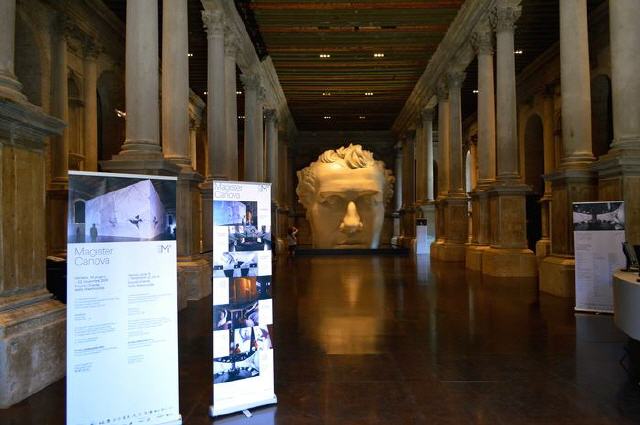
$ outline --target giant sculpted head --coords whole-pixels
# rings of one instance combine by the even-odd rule
[[[299,182],[296,191],[300,201],[306,209],[306,216],[311,225],[313,244],[314,248],[378,248],[384,217],[385,204],[392,198],[394,177],[386,170],[382,161],[376,161],[371,152],[363,150],[361,145],[348,145],[335,150],[328,150],[321,154],[316,161],[297,173]]]

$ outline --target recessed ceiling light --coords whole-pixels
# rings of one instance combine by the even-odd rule
[[[474,94],[478,94],[480,92],[476,89],[474,90],[473,91]]]
[[[366,116],[359,116],[359,119],[363,120],[366,119]]]
[[[116,108],[115,111],[117,117],[122,118],[126,117],[126,112],[123,111]]]
[[[193,57],[193,53],[188,53],[188,57]]]
[[[381,58],[385,56],[384,53],[374,53],[373,56],[375,58]]]
[[[329,58],[332,56],[329,54],[320,54],[319,57],[322,58]]]
[[[238,119],[245,119],[245,116],[244,115],[240,115],[239,114]]]
[[[331,116],[325,115],[323,118],[326,120],[328,120],[332,118]]]
[[[238,95],[242,94],[242,91],[236,91],[237,96]]]
[[[324,92],[323,91],[322,96],[331,96],[331,92]]]
[[[517,49],[519,50],[515,50],[514,53],[514,54],[518,55],[522,55],[523,54],[523,50]]]
[[[208,92],[206,91],[204,91],[204,95],[207,95]]]
[[[373,92],[365,92],[364,95],[367,96],[373,96]]]

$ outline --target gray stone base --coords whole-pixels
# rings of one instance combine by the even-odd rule
[[[12,306],[4,304],[0,309],[0,408],[6,408],[30,396],[63,377],[66,370],[66,307],[58,301],[45,297],[47,291],[40,291],[15,300]]]
[[[465,267],[470,270],[482,272],[482,261],[483,253],[490,247],[487,245],[468,245],[466,251],[465,263]]]
[[[483,252],[482,265],[482,273],[494,277],[536,277],[538,274],[537,260],[533,252],[528,249],[506,248],[497,248],[491,247]]]
[[[205,258],[199,257],[193,257],[189,258],[179,258],[178,263],[178,289],[179,309],[187,307],[187,301],[192,301],[199,300],[211,294],[212,288],[211,280],[212,276],[212,265]]]
[[[540,265],[539,286],[540,291],[553,295],[561,297],[570,298],[575,297],[575,259],[572,257],[563,257],[550,255],[543,259]]]

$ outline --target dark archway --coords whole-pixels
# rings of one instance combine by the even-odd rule
[[[525,183],[532,188],[532,192],[527,196],[526,205],[527,239],[529,249],[534,250],[536,242],[540,239],[542,234],[541,213],[541,207],[539,201],[544,192],[544,182],[543,178],[544,170],[544,149],[543,126],[542,120],[539,115],[534,114],[527,120],[524,137],[524,171]]]

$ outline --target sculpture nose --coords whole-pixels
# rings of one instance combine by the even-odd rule
[[[344,216],[340,225],[340,230],[347,233],[354,233],[361,230],[363,226],[355,204],[353,201],[349,201],[346,210],[345,216]]]

